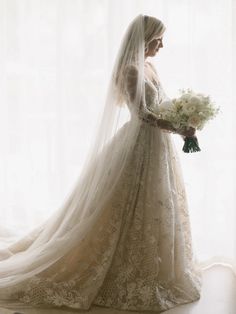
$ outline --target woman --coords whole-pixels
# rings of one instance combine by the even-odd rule
[[[0,251],[0,299],[12,304],[56,307],[63,306],[80,309],[89,309],[92,304],[120,309],[141,311],[150,310],[160,312],[167,310],[180,304],[192,302],[200,298],[201,280],[201,272],[193,255],[187,203],[178,157],[169,132],[174,132],[184,136],[194,136],[195,130],[176,130],[166,121],[158,119],[153,111],[166,97],[154,66],[145,59],[156,55],[159,49],[163,47],[162,41],[165,28],[162,22],[154,17],[139,15],[130,24],[124,36],[112,73],[102,118],[81,175],[61,208],[40,226],[19,241]],[[126,104],[129,110],[129,120],[123,111]]]

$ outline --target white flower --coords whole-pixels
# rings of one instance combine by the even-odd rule
[[[201,99],[200,98],[196,96],[192,96],[190,99],[191,104],[195,106],[197,106],[201,104]]]
[[[186,101],[189,101],[191,98],[192,97],[191,93],[187,92],[188,93],[182,94],[183,95],[179,98]]]
[[[180,98],[174,98],[171,100],[166,100],[161,103],[156,110],[156,112],[159,118],[169,121],[172,124],[174,128],[179,129],[183,127],[193,127],[199,130],[203,128],[207,121],[214,118],[219,111],[219,108],[216,108],[210,98],[210,97],[200,93],[196,93],[190,89],[185,90],[180,90],[181,94]]]
[[[195,113],[196,107],[193,103],[192,105],[190,101],[189,103],[184,104],[182,109],[184,114],[188,115],[192,114],[194,111]]]
[[[198,128],[199,127],[201,123],[201,119],[200,119],[199,115],[195,115],[197,114],[190,116],[188,120],[188,125],[194,128]]]

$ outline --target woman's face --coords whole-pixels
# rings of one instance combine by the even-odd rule
[[[163,47],[163,41],[162,43],[163,37],[163,35],[159,37],[154,39],[150,42],[148,46],[148,50],[145,53],[145,57],[154,57],[159,50],[159,49]]]

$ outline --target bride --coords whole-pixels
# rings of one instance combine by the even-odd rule
[[[195,130],[176,130],[164,120],[159,119],[151,111],[167,98],[154,66],[146,59],[156,55],[159,49],[163,47],[162,41],[165,27],[161,21],[151,16],[138,15],[130,24],[123,38],[112,73],[103,113],[81,175],[59,209],[40,225],[24,237],[8,246],[0,249],[0,299],[2,304],[26,307],[66,307],[78,309],[89,309],[92,304],[126,310],[162,312],[178,305],[195,301],[200,298],[202,275],[192,248],[191,235],[188,207],[179,159],[172,140],[170,131],[184,136],[194,136]]]

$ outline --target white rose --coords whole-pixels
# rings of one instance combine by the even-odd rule
[[[199,116],[197,115],[193,115],[189,117],[188,121],[188,125],[194,128],[198,128],[201,124],[201,120]]]
[[[194,113],[196,110],[196,106],[194,104],[190,104],[188,107],[188,111],[191,113]]]
[[[182,99],[187,99],[191,98],[191,94],[190,93],[186,93],[182,95],[181,96]]]
[[[195,105],[190,103],[186,103],[186,105],[185,103],[182,109],[185,114],[188,115],[192,114],[194,111],[195,113],[196,107]]]
[[[180,98],[181,102],[185,103],[189,103],[192,96],[190,95],[192,94],[187,93],[185,94],[183,94]]]
[[[200,98],[196,96],[192,96],[190,100],[191,104],[197,106],[201,104],[201,99]]]

